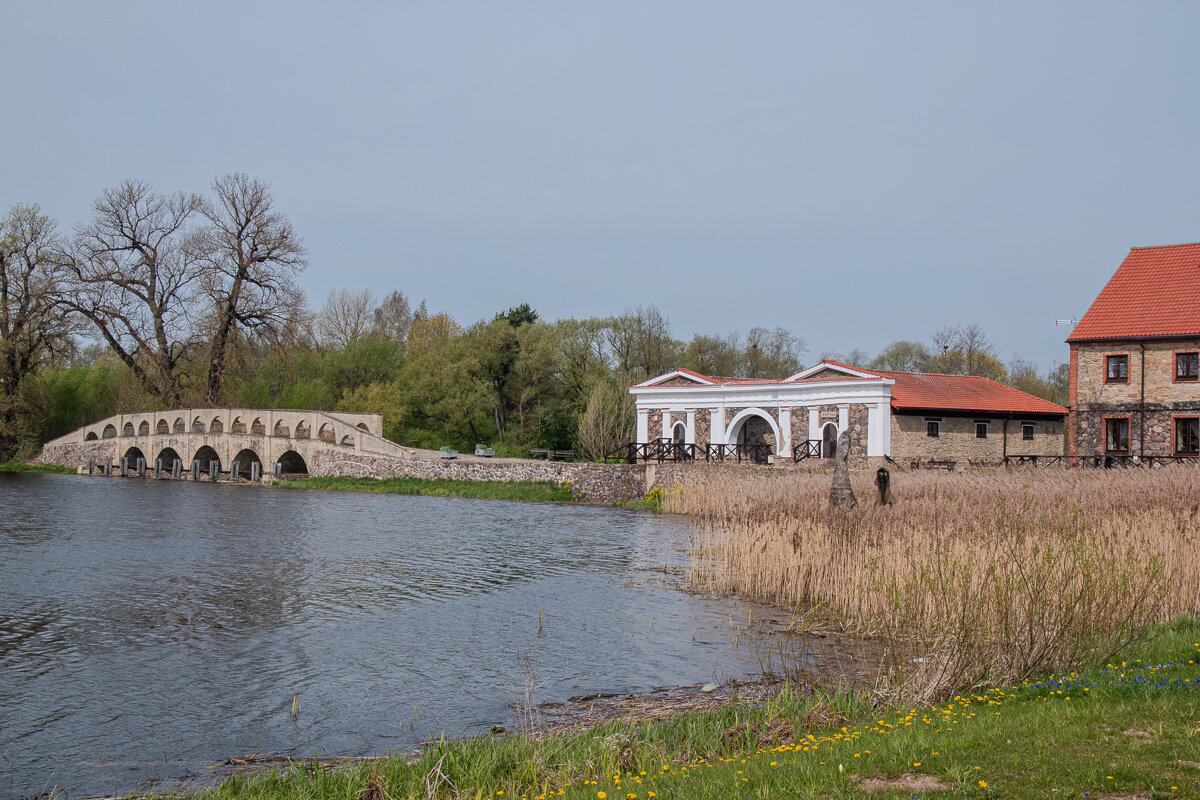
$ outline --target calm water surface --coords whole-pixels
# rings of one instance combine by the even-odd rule
[[[685,530],[680,520],[628,511],[576,506],[290,490],[200,483],[0,473],[0,797],[26,797],[59,785],[74,795],[125,792],[156,778],[207,775],[213,762],[250,753],[360,755],[408,749],[432,733],[473,734],[516,719],[508,704],[524,697],[517,654],[528,650],[541,702],[596,691],[633,691],[755,672],[754,654],[731,648],[729,620],[742,614],[732,602],[704,600],[670,589],[654,566],[679,563]],[[292,720],[292,700],[298,695],[302,712]]]

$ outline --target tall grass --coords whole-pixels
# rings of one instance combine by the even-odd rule
[[[873,507],[872,474],[851,479],[862,505],[849,511],[829,508],[829,476],[718,470],[699,471],[664,499],[665,510],[688,514],[696,520],[690,577],[693,588],[712,594],[735,593],[818,610],[859,633],[885,638],[894,656],[884,686],[899,699],[932,702],[966,686],[1019,681],[1039,672],[1075,669],[1108,657],[1141,636],[1151,623],[1200,610],[1200,469],[1181,468],[1079,472],[1051,470],[952,474],[920,472],[893,474],[894,507]]]

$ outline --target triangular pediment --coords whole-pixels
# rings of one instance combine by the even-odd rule
[[[685,386],[708,386],[715,385],[714,381],[704,376],[689,370],[677,369],[646,381],[633,388],[641,388]]]
[[[858,379],[877,379],[881,377],[877,374],[833,361],[826,360],[786,378],[783,383],[805,380],[835,380]]]

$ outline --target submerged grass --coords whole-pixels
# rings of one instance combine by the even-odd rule
[[[551,482],[511,482],[408,478],[407,477],[382,479],[339,477],[323,477],[282,481],[276,484],[287,488],[306,489],[322,489],[412,495],[419,495],[523,501],[549,501],[564,502],[572,500],[570,487],[556,485]]]
[[[1090,797],[1161,798],[1200,796],[1200,621],[1182,618],[1113,663],[956,696],[929,706],[887,705],[863,694],[801,696],[786,688],[763,703],[682,716],[650,724],[622,720],[586,730],[453,741],[436,740],[414,758],[397,756],[347,768],[323,769],[318,758],[267,776],[235,776],[200,796],[214,800],[294,798],[491,798],[541,800],[545,798],[723,800],[730,798],[907,797],[983,798]]]

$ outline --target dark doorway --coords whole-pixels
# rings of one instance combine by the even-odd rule
[[[136,447],[130,447],[125,453],[123,457],[127,462],[131,469],[136,468],[138,458],[145,461],[145,457],[143,451]]]
[[[835,458],[836,452],[838,433],[836,426],[831,423],[824,426],[822,433],[822,458]]]
[[[673,427],[673,442],[676,444],[684,444],[686,436],[686,426],[682,423],[676,423]]]
[[[159,452],[155,461],[162,461],[162,469],[169,471],[173,468],[173,465],[176,460],[181,460],[179,454],[172,448],[168,447]]]
[[[243,449],[234,457],[234,461],[238,463],[239,467],[239,477],[249,478],[251,474],[251,464],[258,463],[261,475],[262,469],[261,460],[255,451],[248,449]]]
[[[776,444],[774,432],[768,420],[760,416],[755,415],[746,418],[738,432],[737,441],[740,451],[756,463],[764,464],[768,462],[768,457],[774,453]]]

